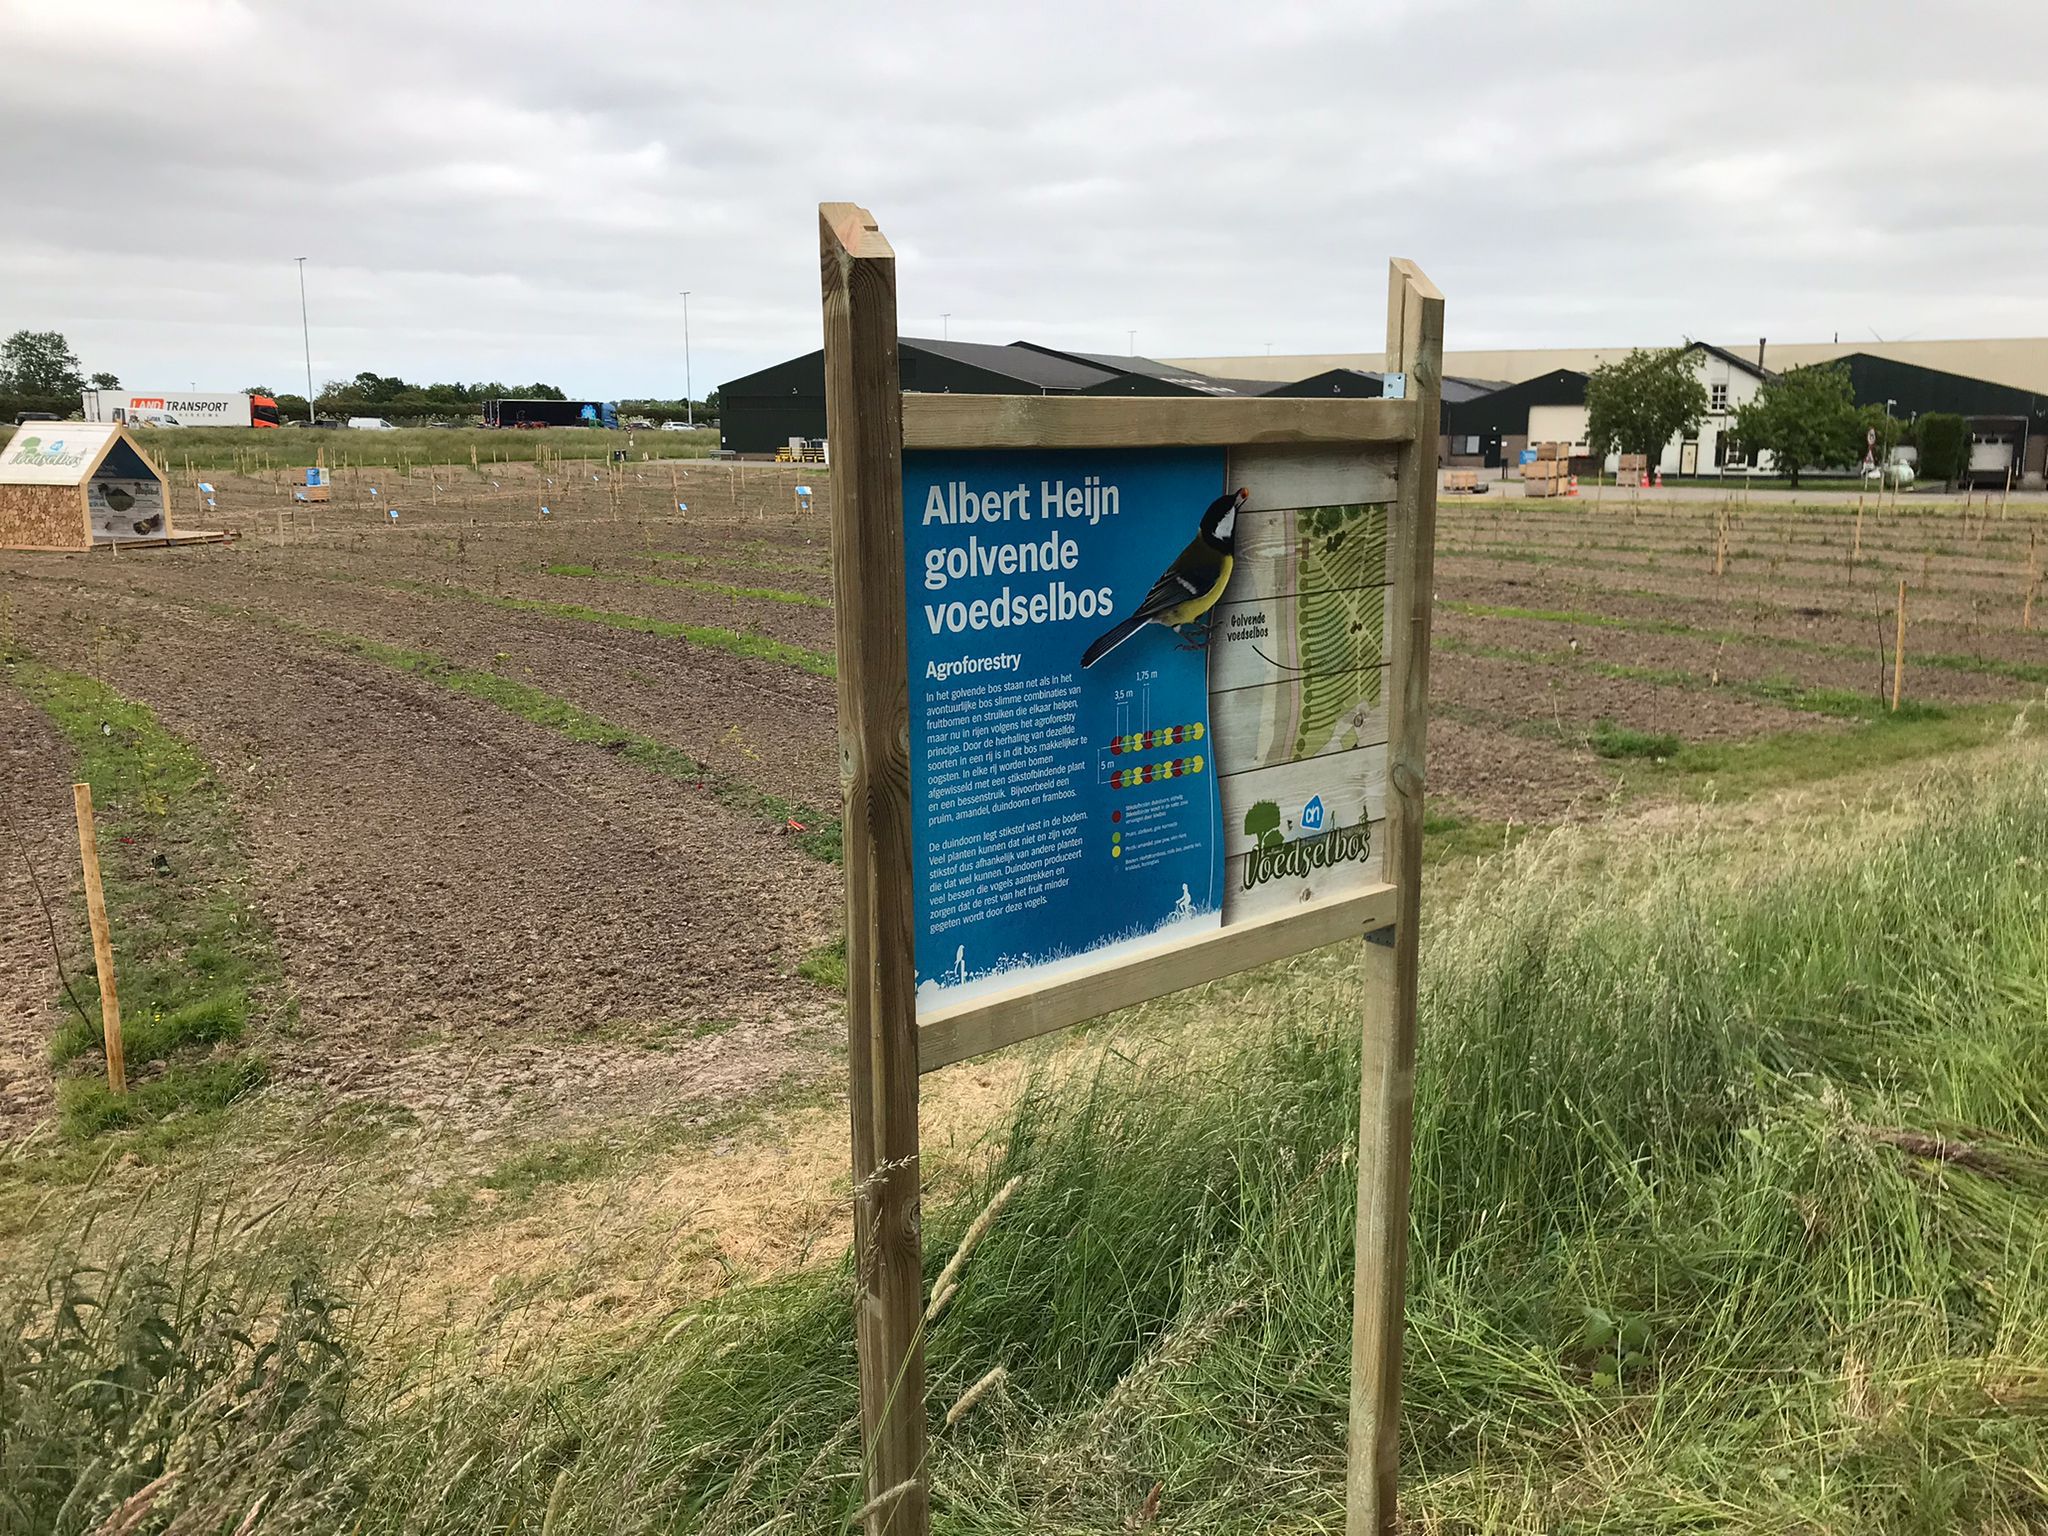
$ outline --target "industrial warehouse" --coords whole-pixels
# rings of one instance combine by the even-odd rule
[[[1857,405],[1884,408],[1904,422],[1933,411],[1961,415],[1971,436],[1967,482],[2040,489],[2048,472],[2048,341],[1990,340],[1872,345],[1758,343],[1746,350],[1693,341],[1684,346],[1707,391],[1709,409],[1696,435],[1672,438],[1651,470],[1670,477],[1769,473],[1768,459],[1745,451],[1733,432],[1734,415],[1777,371],[1829,361],[1846,367]],[[1002,345],[906,337],[899,340],[899,372],[905,391],[929,393],[1250,397],[1379,397],[1384,383],[1377,354],[1162,359],[1064,350],[1021,340]],[[1524,453],[1540,442],[1557,443],[1581,473],[1614,467],[1595,463],[1587,440],[1586,387],[1594,369],[1625,356],[1626,348],[1446,353],[1442,424],[1438,460],[1444,467],[1513,473]],[[769,455],[827,439],[823,354],[815,350],[721,385],[721,449],[737,456]]]

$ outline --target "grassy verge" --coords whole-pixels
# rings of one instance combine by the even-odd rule
[[[705,429],[692,433],[635,432],[569,427],[528,432],[465,428],[403,428],[390,431],[309,430],[292,427],[273,431],[229,428],[139,429],[136,434],[147,451],[168,469],[183,470],[188,460],[194,469],[277,468],[312,464],[316,448],[325,452],[329,463],[389,467],[405,463],[467,467],[473,449],[483,467],[495,462],[533,463],[538,449],[569,460],[604,461],[612,450],[650,453],[657,459],[705,458],[717,452],[717,432]]]
[[[1775,866],[1638,840],[1588,878],[1527,849],[1430,931],[1417,1099],[1403,1460],[1405,1524],[1419,1531],[2021,1531],[2048,1520],[2048,1127],[2039,1091],[2048,1001],[2048,773],[2007,764],[2002,775],[1921,796],[1911,834],[1800,849]],[[928,1336],[935,1529],[978,1536],[1132,1530],[1156,1485],[1159,1528],[1241,1535],[1339,1527],[1349,1355],[1358,1057],[1349,962],[1336,954],[1297,961],[1233,1003],[1225,1050],[1110,1053],[1088,1074],[1041,1082],[1001,1137],[977,1187],[927,1213],[927,1282],[997,1188],[1018,1182]],[[258,1302],[177,1253],[97,1281],[93,1307],[25,1307],[0,1353],[9,1494],[25,1528],[85,1530],[166,1469],[156,1517],[228,1526],[261,1495],[277,1526],[424,1533],[535,1528],[559,1535],[840,1530],[863,1499],[846,1267],[734,1292],[619,1339],[554,1337],[525,1370],[478,1371],[452,1351],[420,1357],[398,1390],[360,1379],[365,1341],[338,1328],[334,1294],[314,1277]],[[163,1337],[182,1341],[179,1370],[151,1391],[94,1396],[85,1384],[139,1370]],[[509,1186],[554,1176],[560,1156],[505,1169]],[[947,1413],[992,1372],[1002,1373],[967,1412]]]
[[[1438,605],[1448,611],[1481,618],[1499,618],[1622,630],[1631,632],[1681,635],[1713,643],[1743,645],[1869,661],[1870,648],[1747,631],[1701,629],[1681,622],[1599,614],[1584,611],[1544,609],[1441,600]],[[2048,685],[2048,665],[1956,654],[1908,652],[1908,668],[1923,667],[2001,677],[2033,685]],[[1629,588],[1623,595],[1671,599],[1671,594]]]
[[[1444,653],[1553,666],[1594,676],[1746,698],[1832,718],[1858,720],[1920,720],[1941,718],[1952,712],[1946,707],[1905,699],[1896,712],[1877,694],[1802,683],[1782,676],[1750,680],[1709,677],[1687,670],[1602,661],[1570,650],[1536,651],[1505,645],[1484,644],[1449,636],[1433,638],[1433,648]]]
[[[1986,705],[1950,710],[1878,715],[1842,731],[1796,731],[1776,733],[1736,742],[1680,743],[1677,750],[1660,757],[1640,757],[1630,765],[1630,790],[1665,790],[1730,799],[1943,756],[1986,746],[2013,730],[2016,712],[2011,705]]]
[[[793,820],[806,829],[792,834],[795,844],[813,858],[833,864],[841,859],[841,828],[839,819],[767,792],[706,765],[678,749],[626,729],[539,688],[490,672],[463,666],[436,653],[386,644],[336,632],[308,631],[326,644],[428,681],[448,691],[475,698],[577,742],[602,746],[646,769],[675,780],[699,783],[722,803],[783,829]]]
[[[62,1069],[59,1100],[64,1130],[75,1138],[124,1127],[155,1125],[155,1141],[197,1130],[261,1079],[261,1061],[236,1049],[263,994],[281,982],[280,965],[263,919],[253,905],[230,811],[202,759],[143,707],[90,678],[14,655],[6,674],[57,726],[77,753],[77,772],[93,789],[99,851],[112,929],[131,1093],[115,1096],[105,1085],[99,1000],[82,913],[74,917],[67,969],[89,1017],[72,1012],[52,1037],[51,1058]]]
[[[645,552],[645,558],[658,562],[675,562],[688,571],[722,566],[789,574],[829,577],[831,572],[829,559],[808,563],[766,556],[762,554],[741,555],[726,549],[715,558],[681,551],[650,550]],[[759,550],[764,546],[749,545],[745,547]],[[778,546],[765,546],[774,551]]]
[[[662,638],[678,639],[744,658],[767,661],[826,678],[836,677],[836,664],[833,657],[758,634],[742,633],[719,627],[660,620],[632,613],[595,609],[581,605],[515,597],[453,585],[395,580],[386,584],[400,590],[473,601],[506,610],[537,613],[551,617],[596,624]]]
[[[786,589],[742,586],[701,578],[673,578],[650,574],[603,570],[588,564],[560,563],[547,565],[544,569],[547,574],[570,577],[616,581],[702,592],[734,598],[824,609],[832,608],[830,600]]]

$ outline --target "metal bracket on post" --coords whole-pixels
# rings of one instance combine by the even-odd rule
[[[1392,948],[1396,942],[1398,924],[1390,923],[1368,932],[1365,936],[1367,942],[1385,947]]]

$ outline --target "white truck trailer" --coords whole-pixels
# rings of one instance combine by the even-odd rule
[[[238,392],[234,394],[90,388],[81,392],[85,419],[92,422],[112,422],[134,426],[220,426],[250,428],[276,428],[281,424],[275,399]]]

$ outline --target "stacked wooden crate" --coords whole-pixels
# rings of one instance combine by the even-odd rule
[[[1618,456],[1617,485],[1623,487],[1640,487],[1647,484],[1647,456],[1640,453],[1631,454],[1625,453]]]
[[[1524,494],[1529,497],[1554,497],[1567,495],[1570,483],[1570,444],[1553,441],[1537,443],[1535,461],[1523,466]]]

